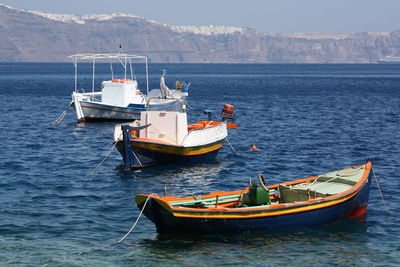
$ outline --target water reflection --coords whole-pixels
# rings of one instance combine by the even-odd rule
[[[178,260],[182,260],[187,264],[198,261],[205,262],[204,256],[211,257],[216,257],[217,264],[235,263],[239,263],[243,264],[246,259],[250,260],[254,263],[268,261],[268,264],[282,264],[282,260],[288,258],[288,251],[291,256],[290,263],[294,264],[293,257],[297,254],[302,255],[302,261],[312,261],[319,260],[326,261],[326,257],[333,259],[333,262],[337,262],[337,258],[341,258],[340,262],[348,263],[353,262],[354,257],[367,257],[370,249],[367,244],[368,240],[367,232],[369,226],[367,222],[357,222],[345,220],[328,225],[319,226],[310,228],[296,228],[274,231],[251,233],[241,233],[226,235],[217,234],[201,235],[192,234],[180,235],[157,235],[155,239],[145,239],[141,241],[139,246],[148,253],[166,257],[169,256]],[[343,243],[350,247],[356,247],[355,250],[347,251],[343,251],[342,246]]]

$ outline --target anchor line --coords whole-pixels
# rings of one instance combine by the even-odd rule
[[[238,152],[236,150],[231,143],[227,137],[226,139],[225,139],[230,146],[232,150],[236,153]]]
[[[117,144],[117,142],[114,142],[113,146],[111,148],[107,153],[100,163],[98,164],[97,165],[92,171],[87,174],[87,176],[89,176],[93,175],[96,170],[100,167],[109,156],[110,154]],[[116,139],[118,140],[121,136],[121,135]]]
[[[197,111],[183,99],[179,100],[180,102],[188,106],[196,115],[196,116],[200,116],[201,114]]]
[[[133,155],[136,159],[141,167],[143,167],[143,165],[139,159],[136,154],[133,150],[133,148],[131,151]]]
[[[52,122],[55,124],[57,124],[61,123],[62,119],[63,120],[67,113],[69,109],[72,105],[74,103],[73,99],[68,106],[57,119]]]
[[[378,190],[380,194],[383,205],[385,209],[386,213],[389,213],[389,211],[383,196],[383,194],[381,190],[379,182],[374,169],[372,165],[371,167],[373,174],[374,177],[377,185]]]
[[[130,229],[118,242],[118,243],[122,242],[125,238],[129,236],[129,234],[133,231],[142,215],[145,208],[147,204],[149,199],[150,199],[152,195],[157,196],[157,194],[155,193],[153,193],[149,195],[146,200],[135,222]]]

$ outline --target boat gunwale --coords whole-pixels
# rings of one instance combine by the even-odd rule
[[[178,148],[186,149],[187,148],[199,148],[201,147],[211,145],[222,141],[226,138],[222,138],[216,141],[215,141],[201,145],[191,146],[182,146],[167,142],[159,140],[147,138],[134,138],[129,141],[132,143],[149,144],[165,146],[172,146]],[[153,151],[155,151],[151,149],[147,149]],[[118,142],[123,142],[119,140]],[[142,148],[142,147],[140,148],[145,149],[147,148]]]
[[[201,122],[206,122],[210,123],[208,125],[197,128],[192,128],[188,131],[188,135],[193,131],[203,130],[208,129],[206,130],[211,129],[217,127],[227,126],[227,125],[226,121],[222,121],[220,122],[211,120],[209,121],[201,121],[188,125],[189,128],[191,125],[198,124]],[[218,124],[212,125],[210,124],[214,122]]]
[[[218,150],[222,148],[223,146],[223,142],[222,144],[218,144],[218,143],[223,141],[223,139],[222,139],[215,142],[204,145],[188,147],[172,145],[160,144],[155,143],[154,145],[159,145],[167,147],[172,147],[177,148],[181,150],[188,149],[197,149],[195,148],[201,149],[203,146],[214,145],[212,144],[219,145],[211,149],[203,151],[203,152],[192,153],[176,152],[165,151],[148,148],[144,147],[140,147],[140,149],[151,151],[156,153],[172,155],[183,156],[187,157],[198,156],[210,153]],[[147,144],[144,141],[143,144]]]
[[[228,218],[261,217],[274,216],[307,211],[333,206],[344,202],[350,199],[359,193],[367,182],[370,174],[372,163],[370,162],[356,166],[352,166],[357,168],[365,167],[364,172],[355,185],[346,190],[339,193],[324,197],[320,197],[301,202],[272,204],[266,207],[258,206],[250,207],[239,210],[236,208],[223,207],[207,208],[195,208],[175,207],[170,204],[171,200],[168,200],[159,197],[151,196],[158,204],[164,203],[162,206],[167,206],[173,216],[178,217],[205,218],[212,218],[219,219]],[[281,183],[268,186],[268,188],[272,189],[276,188],[280,185],[288,185],[310,181],[317,179],[319,176],[313,176],[308,178]],[[243,190],[225,192],[224,196],[231,195],[236,192],[245,192],[249,189],[248,187]],[[178,200],[179,199],[183,200],[185,198],[173,198]],[[204,196],[216,195],[218,194],[211,194]],[[187,197],[188,201],[191,197]]]
[[[86,104],[90,104],[99,106],[103,106],[113,108],[131,109],[140,111],[141,110],[145,111],[146,109],[146,103],[129,103],[129,105],[125,106],[123,106],[115,105],[98,101],[93,101],[79,100],[80,103]],[[154,110],[154,107],[155,108],[163,108],[173,106],[179,104],[179,100],[175,98],[167,98],[168,100],[172,100],[165,103],[150,103],[150,110]],[[88,107],[86,108],[90,108],[92,107]],[[158,111],[159,110],[155,110],[156,111]]]

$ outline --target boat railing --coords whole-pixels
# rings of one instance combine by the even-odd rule
[[[184,112],[185,110],[185,103],[181,98],[177,98],[172,96],[170,96],[166,98],[157,97],[153,97],[147,98],[146,103],[146,111],[149,111],[150,109],[150,104],[151,100],[156,100],[154,99],[160,100],[165,99],[178,100],[180,102],[181,106],[181,111]]]
[[[121,53],[108,54],[104,53],[100,54],[77,54],[69,56],[68,58],[72,59],[74,65],[75,71],[75,92],[77,91],[78,79],[78,61],[88,61],[92,63],[92,92],[94,92],[95,82],[95,74],[96,66],[95,68],[96,63],[109,61],[110,65],[112,79],[114,79],[114,75],[113,64],[112,60],[114,60],[114,64],[118,63],[122,65],[124,73],[124,80],[129,76],[128,70],[130,73],[131,79],[134,80],[135,74],[133,70],[132,63],[133,60],[144,60],[145,62],[146,83],[147,93],[148,95],[149,89],[148,64],[148,60],[146,56],[142,56],[122,53]]]
[[[77,93],[83,96],[98,96],[102,95],[102,92],[89,92],[85,93]]]
[[[74,92],[73,94],[74,98],[77,98],[81,100],[85,100],[96,101],[100,97],[102,96],[102,92],[92,92],[84,93]]]

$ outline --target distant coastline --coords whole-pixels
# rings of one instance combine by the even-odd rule
[[[379,60],[378,61],[379,64],[400,64],[400,57],[398,56],[388,56],[384,57]]]
[[[249,28],[222,26],[180,26],[163,24],[131,14],[111,14],[79,16],[59,14],[51,14],[38,11],[19,10],[6,5],[0,4],[0,62],[69,62],[66,56],[77,53],[88,53],[115,52],[121,43],[126,52],[144,55],[148,57],[152,63],[335,63],[388,63],[384,61],[385,55],[396,55],[400,49],[400,32],[330,33],[262,33]]]

